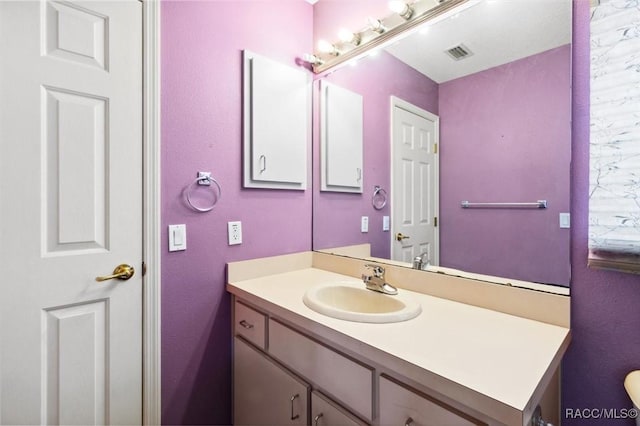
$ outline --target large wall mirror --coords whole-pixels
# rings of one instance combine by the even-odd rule
[[[571,0],[481,0],[466,4],[463,10],[426,24],[368,56],[320,74],[314,83],[314,143],[313,250],[345,254],[337,248],[362,245],[371,251],[364,256],[411,265],[417,255],[429,260],[426,270],[446,273],[458,271],[568,287],[570,280],[569,238],[571,113]],[[362,96],[362,193],[320,190],[320,170],[328,164],[321,164],[322,106],[328,104],[320,98],[325,84],[340,87]],[[329,28],[331,16],[338,18],[347,1],[318,0],[316,16],[324,20],[316,28]],[[362,232],[362,216],[368,217],[368,232]],[[363,23],[370,12],[362,10]]]

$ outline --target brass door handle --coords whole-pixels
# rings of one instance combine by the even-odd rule
[[[397,233],[396,236],[395,235],[397,241],[402,241],[404,239],[409,239],[410,237],[411,236],[404,235],[401,233]]]
[[[121,264],[116,267],[111,275],[103,276],[96,277],[96,281],[100,282],[109,280],[113,279],[128,280],[134,275],[135,271],[133,267],[129,265],[125,264]]]

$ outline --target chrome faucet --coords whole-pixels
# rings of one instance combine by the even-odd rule
[[[427,258],[428,256],[428,252],[424,252],[417,256],[413,259],[413,269],[423,270],[427,268],[429,266],[429,262]]]
[[[398,292],[397,288],[385,282],[384,274],[386,269],[378,265],[370,264],[366,264],[364,267],[371,271],[373,275],[370,275],[366,273],[361,275],[364,283],[365,283],[367,289],[379,292],[390,295],[396,295]]]

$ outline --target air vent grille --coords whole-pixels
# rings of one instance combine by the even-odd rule
[[[474,54],[473,53],[473,52],[467,47],[463,44],[459,45],[447,50],[446,52],[449,56],[455,60],[460,60],[468,57]]]

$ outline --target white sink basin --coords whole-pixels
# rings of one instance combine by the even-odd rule
[[[335,318],[351,321],[373,323],[388,323],[406,321],[419,315],[422,310],[420,304],[400,295],[387,295],[366,289],[364,285],[357,287],[351,283],[333,283],[308,289],[303,298],[305,305],[316,312]]]

